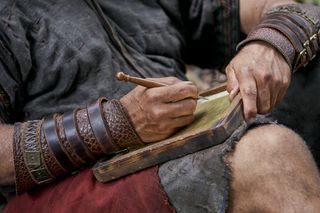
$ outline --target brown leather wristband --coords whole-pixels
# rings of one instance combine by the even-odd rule
[[[77,109],[72,112],[74,113],[69,113],[63,116],[63,124],[66,137],[68,141],[71,145],[77,154],[84,162],[89,163],[91,162],[95,159],[89,151],[85,144],[82,140],[77,129],[77,124],[76,115],[79,110],[80,109]]]
[[[108,126],[103,118],[102,109],[102,104],[108,101],[107,100],[106,98],[100,98],[96,103],[88,107],[87,110],[88,115],[90,124],[91,124],[92,130],[98,143],[100,144],[104,153],[108,155],[111,153],[116,153],[114,152],[120,151],[120,147],[117,146],[114,142],[112,138],[111,133]]]
[[[255,41],[262,41],[268,44],[280,52],[288,64],[291,70],[292,70],[292,65],[295,58],[295,50],[292,45],[290,41],[281,33],[276,30],[269,28],[259,28],[249,33],[247,38],[238,44],[237,49],[238,51],[243,47],[249,43]]]
[[[39,185],[48,183],[53,181],[54,177],[50,172],[46,166],[44,160],[40,144],[40,140],[41,135],[40,134],[42,123],[42,121],[30,121],[26,123],[27,127],[26,126],[25,140],[22,141],[23,148],[24,160],[30,174],[34,181],[35,182]]]
[[[124,149],[132,149],[143,146],[144,144],[136,132],[127,113],[123,107],[119,100],[114,99],[103,104],[103,110],[104,118],[110,130],[113,141],[121,148]]]
[[[85,109],[76,109],[74,112],[63,115],[54,114],[51,118],[47,118],[43,121],[29,121],[21,124],[19,123],[15,125],[14,138],[14,163],[16,174],[16,187],[19,194],[36,186],[46,184],[62,176],[64,176],[78,170],[82,167],[90,164],[94,162],[105,155],[117,153],[123,150],[133,149],[138,147],[144,145],[135,131],[131,122],[125,110],[117,99],[109,102],[104,98],[101,98],[93,105]]]
[[[46,140],[48,143],[49,147],[61,166],[66,170],[69,171],[73,171],[77,169],[76,165],[74,165],[72,161],[66,153],[61,146],[58,135],[57,136],[56,125],[56,120],[54,115],[52,119],[45,119],[45,120],[43,124],[43,130]]]
[[[237,49],[240,49],[248,43],[254,41],[262,41],[266,42],[275,48],[281,53],[288,63],[292,71],[295,71],[301,67],[307,65],[316,55],[319,50],[320,40],[320,7],[300,4],[294,4],[292,5],[287,5],[274,8],[268,13],[254,31],[249,34],[246,40],[243,41],[239,44]],[[284,38],[280,38],[281,34]],[[292,49],[294,50],[294,54],[292,53]],[[270,31],[271,28],[274,31]]]
[[[24,160],[24,155],[23,151],[22,142],[24,139],[24,134],[26,126],[26,124],[16,123],[14,126],[13,150],[14,160],[15,178],[15,182],[16,190],[17,194],[20,194],[32,188],[36,185],[36,183],[32,178],[29,172]]]
[[[61,165],[56,158],[54,154],[49,147],[48,143],[47,142],[43,131],[41,131],[40,136],[40,141],[42,153],[44,158],[44,162],[51,173],[53,175],[56,177],[64,176],[64,175],[68,174],[68,171],[61,166]]]

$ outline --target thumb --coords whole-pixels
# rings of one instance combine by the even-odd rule
[[[226,68],[227,80],[227,91],[229,92],[229,96],[230,100],[233,100],[235,96],[239,93],[239,84],[237,79],[232,65],[230,67],[230,65]]]

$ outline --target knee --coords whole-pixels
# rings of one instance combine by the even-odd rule
[[[265,125],[250,130],[246,133],[236,146],[234,152],[227,159],[231,161],[243,162],[247,164],[253,163],[256,165],[260,162],[264,162],[268,161],[269,164],[273,161],[277,162],[280,159],[285,159],[292,158],[301,152],[305,152],[308,150],[303,140],[295,133],[291,130],[285,127],[277,125]]]

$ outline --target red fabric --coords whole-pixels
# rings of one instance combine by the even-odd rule
[[[126,212],[134,213],[139,212],[161,212],[165,213],[173,211],[168,202],[166,194],[160,184],[157,172],[158,167],[153,167],[118,180],[105,184],[100,183],[95,180],[90,169],[85,170],[76,175],[69,177],[62,181],[48,186],[43,189],[23,194],[11,200],[5,209],[4,213],[27,212],[52,212],[65,213],[70,212],[77,213],[113,212],[111,213]]]

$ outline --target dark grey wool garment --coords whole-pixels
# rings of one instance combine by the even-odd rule
[[[112,98],[120,98],[135,86],[115,81],[114,75],[120,70],[135,76],[155,77],[174,76],[184,80],[185,63],[191,63],[206,68],[222,68],[235,53],[235,46],[240,41],[239,0],[95,0],[99,5],[106,21],[103,22],[85,0],[0,0],[0,88],[10,104],[0,105],[0,109],[5,108],[14,113],[4,115],[6,123],[37,119],[56,113],[62,113],[91,103],[101,96]],[[247,128],[245,124],[224,144],[160,165],[159,176],[171,202],[178,212],[224,212],[227,207],[229,187],[229,168],[223,160],[223,156],[241,136]],[[302,120],[306,121],[308,128],[302,125],[297,128],[304,136],[311,136],[310,128],[317,133],[319,116],[311,111],[318,106],[316,101],[310,103],[307,97],[301,97],[301,88],[317,92],[317,82],[311,83],[311,79],[318,77],[319,71],[305,74],[296,73],[299,79],[293,81],[293,88],[287,97],[287,101],[274,113],[281,121],[296,125]],[[305,103],[296,109],[286,104],[291,101]],[[297,109],[307,110],[309,114],[303,120],[303,114],[296,115]],[[282,112],[291,113],[292,117],[287,117]]]
[[[13,123],[19,121],[39,119],[54,113],[63,113],[80,106],[84,106],[93,102],[100,96],[105,96],[109,98],[120,98],[131,90],[135,85],[115,81],[115,73],[121,70],[133,76],[156,77],[173,76],[184,80],[185,63],[191,63],[206,68],[222,68],[234,54],[236,44],[240,41],[239,6],[238,0],[133,0],[129,1],[115,0],[94,0],[99,6],[100,15],[90,5],[91,1],[81,0],[1,0],[0,5],[0,89],[6,94],[2,97],[8,97],[10,105],[0,106],[14,113],[6,115],[4,121]],[[206,197],[209,192],[212,199],[206,199],[209,212],[217,212],[226,207],[226,200],[228,196],[228,180],[224,174],[227,167],[221,160],[223,145],[212,149],[212,154],[216,155],[205,176],[199,175],[201,181],[209,177],[209,182],[215,184],[214,191],[203,192]],[[163,183],[166,187],[169,197],[176,194],[165,181],[167,177],[163,177]],[[199,158],[199,165],[207,166],[204,161],[210,156],[205,154],[203,158]],[[185,176],[181,176],[181,183],[184,183]],[[198,208],[190,208],[196,212]],[[176,206],[173,198],[172,205]]]

